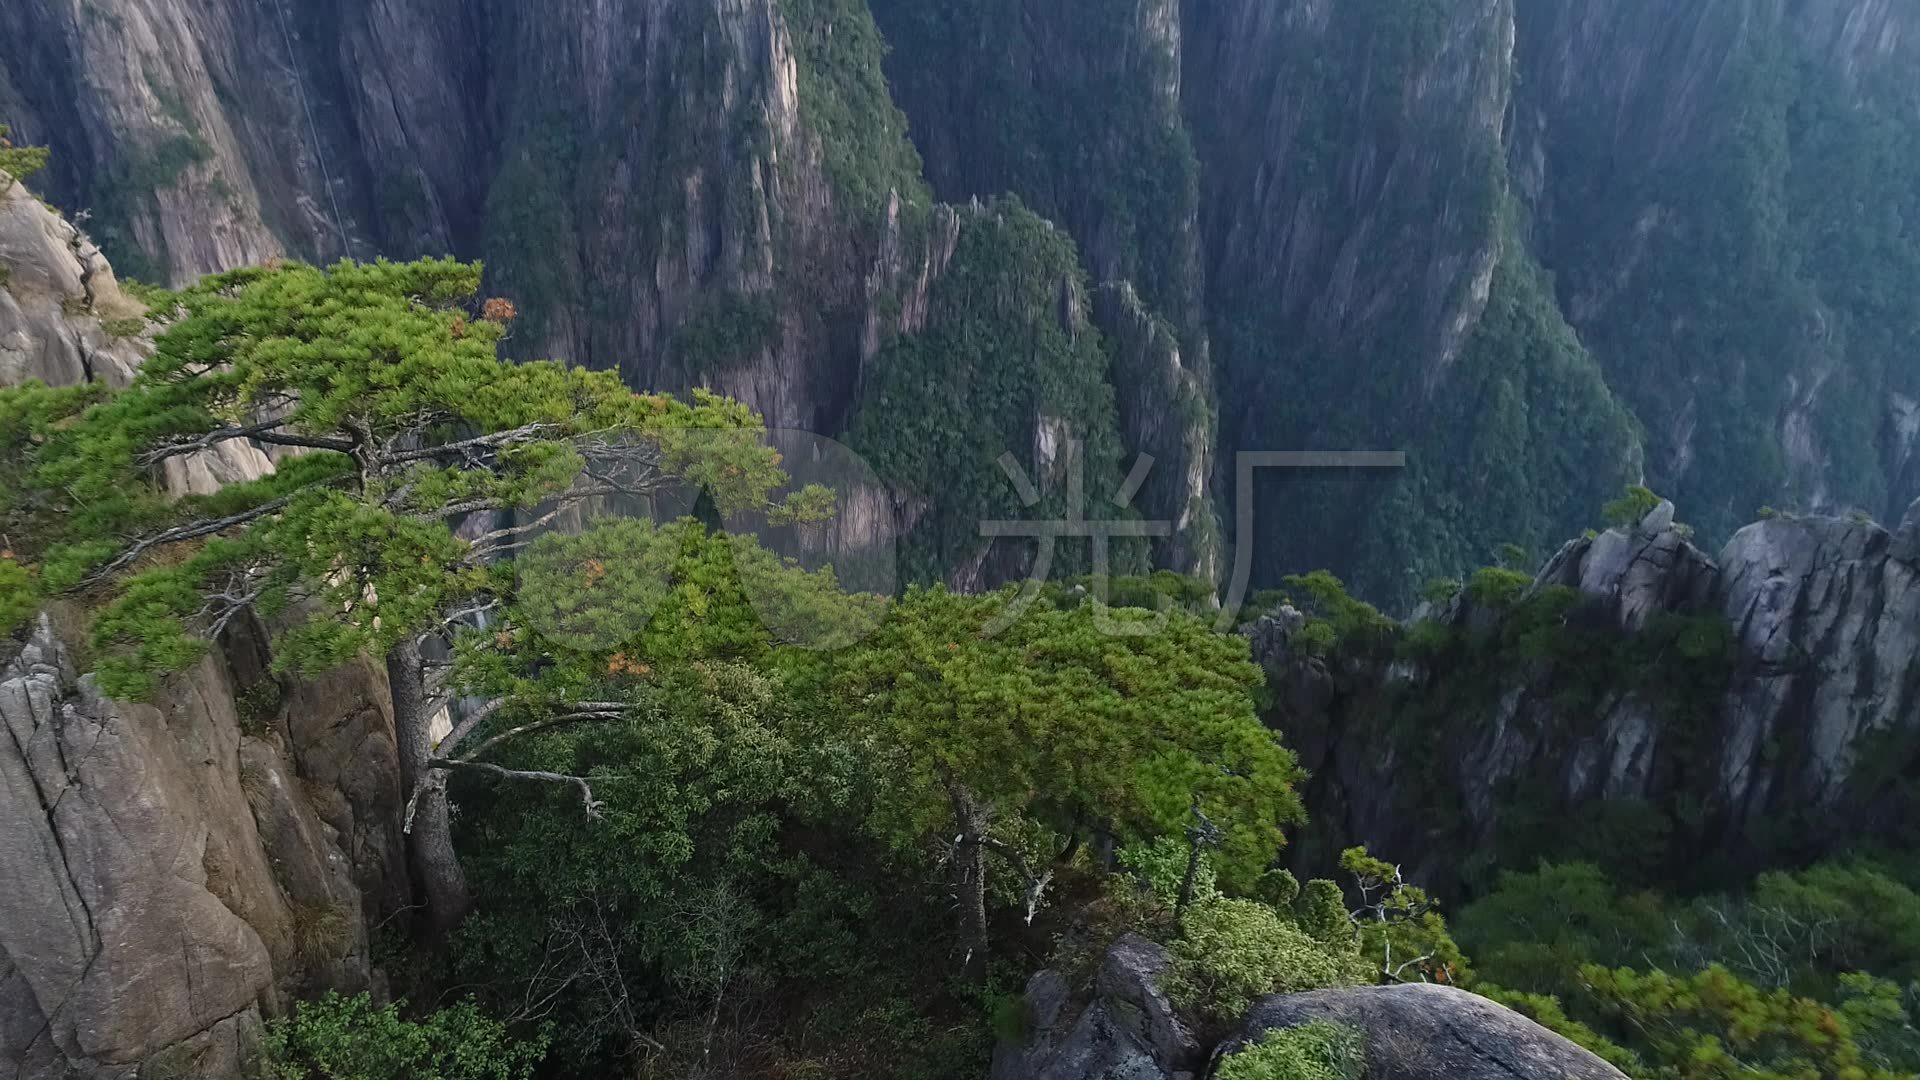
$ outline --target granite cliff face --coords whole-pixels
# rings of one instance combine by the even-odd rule
[[[1320,820],[1310,829],[1304,857],[1312,861],[1353,842],[1396,853],[1440,883],[1485,884],[1450,853],[1474,851],[1487,863],[1511,864],[1547,842],[1565,857],[1578,857],[1581,843],[1640,842],[1653,866],[1676,862],[1706,875],[1771,859],[1806,859],[1869,836],[1894,844],[1913,840],[1912,778],[1920,768],[1920,503],[1892,531],[1863,520],[1779,516],[1745,527],[1712,559],[1694,545],[1666,502],[1638,524],[1569,543],[1548,563],[1524,596],[1494,601],[1472,588],[1427,614],[1427,640],[1446,640],[1427,663],[1342,663],[1296,654],[1285,627],[1255,636],[1281,700],[1271,717],[1316,775],[1307,800]],[[1567,836],[1556,826],[1577,816],[1590,824],[1584,837]],[[1541,648],[1540,633],[1569,649]],[[1433,716],[1410,703],[1433,702]]]
[[[1920,492],[1915,473],[1913,306],[1897,295],[1920,262],[1912,179],[1920,145],[1920,19],[1911,8],[1867,0],[1749,1],[1694,4],[1683,12],[1637,0],[1589,3],[1537,3],[1521,21],[1512,161],[1534,215],[1536,250],[1555,274],[1562,309],[1646,430],[1648,481],[1692,509],[1704,534],[1722,542],[1763,503],[1841,515],[1854,508],[1892,519]]]
[[[151,705],[126,705],[101,697],[75,654],[79,620],[65,605],[54,605],[21,640],[0,640],[0,960],[0,1074],[23,1078],[170,1076],[226,1079],[241,1075],[257,1049],[263,1016],[276,1015],[295,994],[367,987],[374,980],[367,929],[408,904],[398,813],[398,774],[382,676],[359,663],[320,680],[285,686],[271,672],[264,627],[236,622],[214,656],[173,681]],[[14,183],[0,199],[0,386],[31,378],[61,386],[92,378],[124,385],[148,354],[140,304],[119,291],[111,268],[85,236]],[[168,466],[169,487],[183,495],[262,475],[273,466],[259,449],[234,443]]]
[[[329,726],[355,723],[348,705],[305,701],[310,710],[282,730],[272,717],[241,718],[243,696],[226,666],[212,659],[180,678],[151,706],[128,706],[101,698],[45,617],[0,673],[0,712],[8,737],[1,743],[0,852],[0,1006],[8,1027],[0,1041],[0,1067],[19,1077],[238,1076],[256,1052],[263,1014],[276,1014],[292,994],[369,985],[368,928],[381,913],[379,881],[400,881],[397,836],[370,850],[350,819],[369,810],[295,764],[289,734],[338,743]],[[359,772],[392,757],[391,743],[364,743],[338,765]]]
[[[1255,517],[1254,579],[1327,565],[1397,604],[1428,576],[1470,562],[1503,539],[1546,544],[1576,521],[1569,511],[1638,476],[1638,446],[1627,418],[1552,307],[1510,203],[1504,160],[1517,16],[1510,3],[1233,4],[1097,3],[1074,9],[1013,1],[961,8],[915,0],[879,0],[872,8],[891,45],[888,70],[937,194],[956,199],[1009,189],[1072,232],[1096,277],[1127,277],[1145,308],[1166,324],[1204,413],[1150,370],[1116,367],[1115,386],[1130,443],[1163,459],[1172,447],[1143,417],[1177,415],[1213,452],[1175,457],[1215,492],[1232,491],[1237,451],[1407,448],[1415,466],[1402,476],[1257,475],[1256,507],[1220,508]],[[1190,489],[1164,475],[1141,499],[1157,518],[1183,517]],[[1555,448],[1584,444],[1577,467]],[[1490,508],[1510,491],[1524,508]],[[1286,528],[1272,514],[1282,505],[1295,512]],[[1127,322],[1101,325],[1130,341]]]
[[[837,437],[855,427],[871,362],[928,304],[937,206],[1013,194],[1071,235],[1094,290],[1130,284],[1139,304],[1092,305],[1109,347],[1123,442],[1160,461],[1136,502],[1153,519],[1211,518],[1240,450],[1407,449],[1400,474],[1261,476],[1253,515],[1255,581],[1325,565],[1399,609],[1428,577],[1463,572],[1509,541],[1541,554],[1620,484],[1644,478],[1683,501],[1716,544],[1762,503],[1895,516],[1920,490],[1920,390],[1911,356],[1920,190],[1920,24],[1890,0],[1713,0],[1676,17],[1652,0],[1284,3],[1101,0],[1071,9],[1023,0],[956,6],[921,0],[681,0],[521,7],[496,0],[362,0],[334,5],[32,0],[0,12],[0,115],[57,151],[48,186],[137,277],[175,279],[283,253],[308,258],[451,253],[488,260],[492,288],[521,306],[514,353],[561,355],[657,387],[709,385],[750,401],[776,425]],[[1212,527],[1155,550],[1162,565],[1208,572],[1221,560]]]

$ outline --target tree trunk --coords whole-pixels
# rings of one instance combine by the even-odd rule
[[[986,852],[982,842],[989,824],[988,814],[973,795],[960,785],[949,781],[947,786],[955,817],[957,838],[953,858],[953,882],[958,905],[963,956],[962,974],[969,981],[977,984],[986,982],[989,940],[985,901]]]
[[[452,843],[450,814],[443,779],[432,776],[429,761],[432,753],[431,710],[426,691],[421,653],[417,641],[411,639],[391,647],[385,659],[394,709],[395,732],[404,799],[415,799],[407,845],[416,903],[425,903],[427,928],[436,939],[454,927],[463,918],[470,904],[466,881]]]

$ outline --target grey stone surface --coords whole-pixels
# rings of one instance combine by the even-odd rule
[[[273,999],[274,969],[267,935],[285,935],[284,912],[238,778],[238,726],[189,703],[131,708],[101,698],[87,678],[78,678],[45,620],[0,679],[0,901],[0,1014],[9,1018],[0,1063],[19,1077],[112,1075]]]
[[[273,1015],[293,996],[329,988],[354,991],[379,981],[369,962],[368,925],[405,904],[404,863],[394,840],[397,779],[389,724],[380,710],[355,706],[375,696],[379,685],[350,667],[289,702],[303,710],[296,725],[290,712],[241,717],[234,673],[247,667],[216,655],[169,681],[151,705],[108,701],[78,672],[51,621],[44,617],[0,669],[0,1076],[10,1080],[87,1080],[150,1075],[185,1080],[233,1080],[257,1051],[263,1015]],[[287,725],[306,734],[305,752],[287,750]],[[243,657],[249,638],[227,643]]]
[[[1105,958],[1089,999],[1075,1003],[1066,982],[1054,971],[1042,971],[1029,982],[1026,998],[1030,1034],[1021,1045],[1002,1043],[995,1054],[990,1080],[1192,1080],[1211,1075],[1222,1057],[1269,1032],[1325,1019],[1356,1027],[1365,1035],[1369,1080],[1511,1080],[1516,1077],[1568,1080],[1623,1080],[1619,1072],[1590,1053],[1503,1006],[1455,988],[1426,985],[1342,988],[1268,997],[1258,1002],[1227,1038],[1211,1048],[1201,1043],[1158,986],[1168,958],[1159,945],[1131,935],[1116,941]]]
[[[991,1080],[1192,1080],[1203,1061],[1202,1048],[1158,984],[1167,964],[1166,952],[1158,945],[1130,934],[1114,944],[1102,963],[1091,1000],[1074,1015],[1068,988],[1054,971],[1041,971],[1029,983],[1027,994],[1028,1019],[1034,1034],[1024,1047],[1003,1044],[996,1049]]]
[[[1321,1020],[1357,1028],[1365,1038],[1366,1080],[1625,1080],[1624,1074],[1586,1050],[1505,1007],[1457,988],[1426,984],[1345,988],[1268,997],[1255,1005],[1235,1036],[1220,1047],[1215,1059],[1267,1034]]]

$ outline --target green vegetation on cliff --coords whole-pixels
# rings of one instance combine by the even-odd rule
[[[1387,490],[1368,519],[1358,551],[1353,584],[1362,593],[1395,608],[1409,608],[1419,586],[1435,577],[1456,576],[1495,557],[1509,543],[1538,560],[1590,520],[1591,508],[1636,478],[1640,451],[1635,421],[1615,399],[1600,372],[1553,303],[1551,282],[1521,246],[1518,228],[1504,229],[1503,256],[1493,275],[1488,304],[1459,358],[1440,376],[1436,392],[1421,408],[1421,431],[1408,447],[1408,469],[1386,481]]]
[[[11,128],[0,122],[0,170],[10,178],[8,183],[25,180],[46,166],[50,151],[45,147],[18,147],[10,140]]]
[[[872,362],[866,393],[849,441],[900,494],[931,501],[901,552],[906,580],[931,581],[974,557],[983,544],[981,522],[992,520],[1064,520],[1069,439],[1079,443],[1090,507],[1120,486],[1122,453],[1106,354],[1100,336],[1079,311],[1087,296],[1086,279],[1071,238],[1012,198],[965,217],[957,252],[934,288],[926,329],[896,341]],[[1040,504],[1027,508],[997,460],[1010,452],[1044,497]],[[1083,541],[1062,541],[1055,570],[1067,574],[1084,571],[1091,557]],[[1137,547],[1121,551],[1131,560],[1115,567],[1124,572],[1139,559]]]
[[[1635,1077],[1686,1080],[1912,1076],[1920,1061],[1920,896],[1886,868],[1863,862],[1828,862],[1802,871],[1764,873],[1736,891],[1686,898],[1624,888],[1592,865],[1563,862],[1505,875],[1497,892],[1463,910],[1455,924],[1459,938],[1474,954],[1483,992],[1600,1051]]]
[[[1173,28],[1151,26],[1149,9],[1127,0],[1097,0],[1065,9],[1016,0],[957,5],[918,0],[875,0],[871,6],[893,49],[888,69],[902,105],[908,111],[938,193],[954,201],[1011,192],[1040,214],[1071,229],[1096,274],[1133,281],[1150,308],[1171,317],[1188,348],[1200,327],[1200,283],[1193,232],[1198,200],[1198,160],[1177,107],[1177,64],[1163,35]]]
[[[780,0],[780,9],[797,46],[801,113],[822,144],[829,178],[858,221],[873,222],[892,191],[905,202],[924,207],[930,200],[921,172],[921,157],[907,137],[907,120],[895,103],[882,66],[889,44],[883,41],[865,0]]]
[[[1699,84],[1654,92],[1674,101],[1676,128],[1647,124],[1618,139],[1614,103],[1577,97],[1561,103],[1546,157],[1556,188],[1540,250],[1559,275],[1560,296],[1614,387],[1649,432],[1648,472],[1658,487],[1695,511],[1704,537],[1718,544],[1762,504],[1853,506],[1896,516],[1920,490],[1912,476],[1894,476],[1888,394],[1920,397],[1920,374],[1899,358],[1920,325],[1920,308],[1910,284],[1920,272],[1920,119],[1882,61],[1862,59],[1859,71],[1844,74],[1799,35],[1789,17],[1730,4],[1702,11],[1699,33],[1727,52],[1721,69]],[[1693,78],[1675,69],[1662,79]]]

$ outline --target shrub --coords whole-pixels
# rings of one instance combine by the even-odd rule
[[[1568,1016],[1555,996],[1506,990],[1492,985],[1476,986],[1476,992],[1525,1016],[1551,1031],[1596,1054],[1629,1076],[1644,1075],[1645,1066],[1637,1055],[1602,1035],[1590,1026]]]
[[[1842,1077],[1863,1080],[1893,1080],[1893,1073],[1870,1068],[1848,1017],[1821,1002],[1797,996],[1788,990],[1757,987],[1716,964],[1691,976],[1588,965],[1580,974],[1598,1007],[1622,1021],[1645,1042],[1648,1056],[1661,1066],[1656,1075],[1687,1078],[1754,1077]]]
[[[1170,946],[1171,961],[1166,986],[1175,1001],[1207,1018],[1224,1021],[1243,1013],[1259,996],[1361,981],[1364,966],[1356,953],[1316,938],[1266,905],[1247,900],[1219,899],[1190,907],[1185,916],[1180,937]]]
[[[262,739],[270,737],[284,701],[285,691],[278,679],[270,675],[260,678],[240,692],[235,701],[236,716],[243,734]]]
[[[11,131],[7,124],[0,124],[0,170],[12,178],[6,186],[11,186],[11,181],[24,180],[44,168],[49,159],[49,150],[44,147],[16,147],[9,138]]]
[[[1287,597],[1308,617],[1307,625],[1293,637],[1294,644],[1313,654],[1322,655],[1336,648],[1345,648],[1364,653],[1390,645],[1398,631],[1398,625],[1372,606],[1351,596],[1338,578],[1323,570],[1283,578]]]
[[[1644,486],[1634,485],[1628,487],[1620,497],[1605,504],[1602,510],[1603,517],[1610,527],[1630,528],[1636,525],[1662,501],[1659,496]]]
[[[299,1004],[292,1017],[270,1023],[265,1045],[268,1080],[527,1080],[546,1052],[547,1036],[517,1041],[508,1035],[505,1025],[484,1015],[472,1001],[461,1002],[412,1022],[401,1017],[396,1006],[375,1007],[368,993],[346,998],[331,991],[319,1001]]]
[[[1463,587],[1462,582],[1455,578],[1439,577],[1429,580],[1421,591],[1421,598],[1429,603],[1444,604],[1450,601]]]
[[[1215,1075],[1217,1080],[1359,1080],[1364,1071],[1364,1036],[1358,1029],[1331,1023],[1315,1022],[1291,1029],[1268,1031],[1259,1043],[1246,1046],[1223,1059]]]
[[[353,911],[337,902],[295,903],[290,910],[290,927],[296,951],[302,962],[309,965],[318,965],[343,956],[354,944]]]
[[[38,602],[33,573],[10,557],[0,556],[0,635],[10,634],[28,623],[38,608]]]
[[[1521,572],[1500,567],[1485,567],[1475,573],[1466,587],[1466,593],[1473,602],[1489,608],[1503,609],[1510,606],[1522,596],[1532,583],[1531,577]]]
[[[1179,838],[1169,836],[1159,838],[1149,843],[1128,846],[1120,851],[1117,858],[1120,865],[1129,871],[1162,902],[1169,904],[1177,902],[1186,871],[1189,858],[1188,845]],[[1197,866],[1191,900],[1195,902],[1208,902],[1220,897],[1216,873],[1209,859],[1202,857]]]
[[[1501,544],[1498,550],[1498,565],[1517,571],[1525,572],[1533,565],[1533,559],[1529,552],[1522,546],[1512,543]]]

